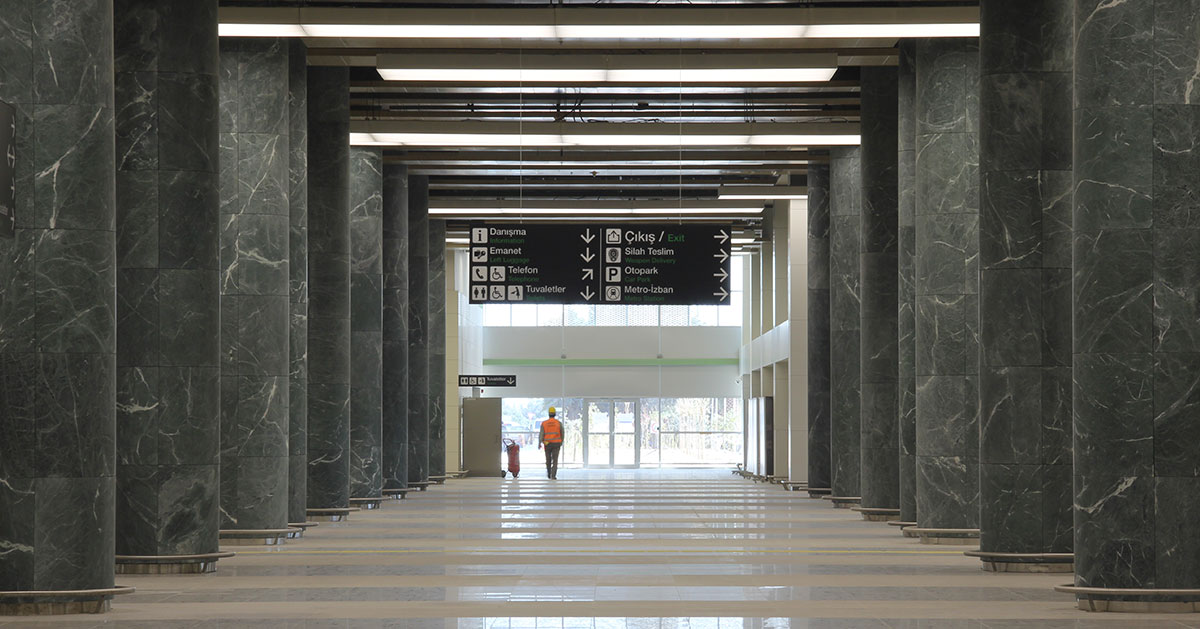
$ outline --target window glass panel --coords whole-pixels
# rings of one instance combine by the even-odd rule
[[[561,401],[557,398],[502,398],[502,432],[532,432],[536,435],[539,430],[541,421],[547,417],[547,411],[550,406],[561,406]]]
[[[622,305],[596,305],[596,326],[625,326],[627,322],[626,306]]]
[[[564,438],[564,444],[560,456],[560,465],[583,465],[583,420],[585,408],[583,399],[577,398],[565,398],[562,407],[558,408],[558,418],[563,422]]]
[[[658,326],[658,306],[634,305],[629,305],[627,313],[628,320],[627,325],[632,326],[646,326],[653,327]]]
[[[717,306],[689,306],[689,325],[694,326],[716,326],[718,319]]]
[[[665,327],[670,327],[689,326],[688,306],[662,306],[660,311],[661,325]]]
[[[718,325],[738,327],[742,326],[742,292],[733,292],[730,297],[730,304],[726,306],[720,306],[718,309]]]
[[[660,400],[656,398],[641,398],[639,407],[641,432],[640,459],[642,467],[659,465],[660,430],[659,419],[659,410]]]
[[[507,304],[483,304],[484,320],[484,326],[503,327],[511,326],[510,311],[510,306]]]
[[[741,257],[736,257],[731,260],[730,276],[730,291],[739,291],[743,290],[744,270]]]
[[[537,306],[530,304],[513,304],[511,307],[511,325],[515,327],[519,326],[526,327],[532,327],[537,325]]]
[[[563,325],[563,306],[558,304],[540,304],[536,306],[537,308],[537,314],[538,326],[547,327],[555,327]]]
[[[566,305],[565,310],[566,326],[591,326],[595,325],[595,305]]]

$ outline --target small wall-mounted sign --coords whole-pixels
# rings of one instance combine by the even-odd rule
[[[11,237],[15,235],[15,209],[16,201],[15,196],[16,138],[15,127],[16,113],[15,108],[0,100],[0,236]]]
[[[484,386],[491,387],[516,387],[516,375],[459,375],[459,387],[480,387]]]

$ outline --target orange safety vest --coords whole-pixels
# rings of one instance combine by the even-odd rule
[[[543,439],[544,443],[562,443],[563,439],[561,423],[557,420],[553,418],[548,418],[542,422],[541,426],[544,434]]]

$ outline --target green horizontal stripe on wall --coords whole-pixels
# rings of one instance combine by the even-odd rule
[[[535,367],[558,366],[593,367],[623,367],[646,366],[736,366],[740,364],[738,358],[658,359],[515,359],[494,358],[482,360],[484,366],[518,366]]]

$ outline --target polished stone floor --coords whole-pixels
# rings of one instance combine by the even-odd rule
[[[1099,615],[1074,610],[1070,597],[1051,590],[1069,575],[987,574],[959,548],[923,546],[901,536],[895,527],[861,521],[855,514],[777,487],[744,481],[723,470],[561,471],[559,481],[547,481],[530,468],[521,479],[478,478],[453,481],[352,516],[348,522],[311,528],[304,538],[278,548],[237,547],[238,556],[220,562],[218,573],[200,576],[121,576],[117,583],[136,586],[137,593],[119,598],[108,615],[28,619],[0,618],[0,627],[82,627],[415,628],[860,628],[950,629],[1128,627],[1200,627],[1198,615]]]

